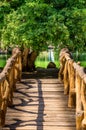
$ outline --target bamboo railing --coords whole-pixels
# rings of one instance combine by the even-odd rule
[[[64,84],[64,94],[68,94],[69,98],[68,96],[68,107],[75,107],[76,109],[76,130],[86,130],[86,72],[85,68],[81,67],[79,62],[77,63],[73,60],[71,54],[67,48],[65,48],[61,50],[60,55],[60,65],[59,76],[60,80],[62,80]]]
[[[14,48],[12,54],[12,56],[8,59],[6,64],[4,68],[0,74],[0,127],[3,127],[5,124],[5,119],[7,108],[7,107],[12,105],[13,103],[13,93],[16,88],[16,82],[21,80],[22,65],[21,64],[21,53],[18,48]]]

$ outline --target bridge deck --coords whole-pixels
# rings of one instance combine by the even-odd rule
[[[17,89],[15,93],[14,94],[14,104],[12,108],[8,108],[7,114],[6,117],[6,126],[2,129],[5,130],[75,130],[75,110],[67,107],[67,102],[68,98],[63,92],[63,85],[57,78],[57,71],[53,69],[44,70],[40,70],[39,68],[38,72],[33,73],[35,74],[27,73],[23,73],[21,83],[17,83]]]

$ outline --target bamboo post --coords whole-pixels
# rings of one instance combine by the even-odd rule
[[[82,122],[82,128],[86,130],[86,85],[82,79],[81,93],[81,99],[83,104],[84,112],[84,118]]]
[[[1,125],[1,111],[2,99],[2,82],[0,82],[0,127]]]
[[[68,75],[69,77],[68,72],[68,61],[66,61],[64,69],[64,94],[68,94],[69,92],[69,78]]]
[[[0,127],[3,127],[5,124],[5,119],[7,108],[9,104],[12,105],[13,101],[13,89],[17,81],[17,80],[21,79],[21,73],[22,69],[21,62],[21,54],[18,48],[16,50],[15,48],[12,56],[13,57],[9,58],[9,59],[6,64],[6,65],[3,70],[1,74],[0,72]]]
[[[76,130],[86,130],[86,73],[85,68],[84,68],[79,65],[81,63],[76,63],[72,60],[71,55],[67,49],[65,48],[61,50],[60,55],[60,60],[61,68],[60,66],[59,76],[64,82],[64,93],[67,94],[69,90],[69,94],[68,105],[70,107],[74,107],[76,103]],[[61,77],[62,75],[64,77]],[[74,102],[75,100],[76,102]],[[64,61],[66,62],[63,62]]]
[[[13,67],[12,67],[9,72],[8,74],[8,78],[7,79],[9,83],[9,86],[10,90],[9,95],[8,106],[12,106],[13,104],[13,83],[14,85],[13,80],[14,78]]]
[[[5,80],[2,85],[2,98],[1,111],[1,126],[4,126],[5,124],[5,117],[7,109],[8,103],[8,99],[9,95],[8,97],[9,93],[9,85],[7,81]]]
[[[9,58],[7,61],[7,63],[3,71],[4,72],[6,76],[6,80],[8,81],[9,85],[10,92],[9,93],[9,98],[8,105],[11,106],[12,106],[13,102],[13,75],[14,77],[13,70],[13,58]]]
[[[68,103],[68,107],[75,107],[76,102],[74,101],[76,101],[75,88],[75,71],[73,65],[73,60],[69,60],[68,64],[68,68],[69,80],[69,94]]]
[[[22,66],[21,62],[22,64],[21,58],[21,54],[19,54],[19,64],[18,62],[19,67],[18,65],[19,71],[19,76],[18,80],[21,81],[22,71]]]
[[[60,57],[60,66],[59,75],[58,76],[61,81],[63,81],[63,73],[65,64],[65,60],[66,61],[64,57]]]
[[[81,81],[82,81],[77,71],[76,73],[76,82],[75,80],[76,84],[76,130],[81,130],[81,124],[84,117],[84,112],[83,114],[82,108],[81,95]]]
[[[80,111],[76,113],[76,130],[82,130],[82,121],[84,117],[84,115],[83,111]],[[85,130],[86,130],[86,129],[85,128]]]
[[[14,88],[13,86],[15,92],[16,89],[16,84],[18,76],[18,69],[17,65],[18,67],[17,60],[19,60],[15,58],[14,67],[14,73],[13,71],[14,75]]]
[[[66,61],[67,60],[71,59],[71,55],[68,49],[67,48],[63,48],[60,53],[60,57],[59,61],[60,59],[60,64],[59,77],[60,80],[63,80],[63,74],[64,68]]]

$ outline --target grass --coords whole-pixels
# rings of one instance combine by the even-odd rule
[[[36,67],[48,68],[47,67],[47,66],[49,62],[50,61],[36,61],[35,63]],[[86,61],[80,61],[81,64],[80,65],[84,67],[86,67]],[[60,65],[59,61],[55,61],[54,63],[55,63],[57,68],[61,67],[60,66]]]
[[[4,67],[6,64],[6,62],[9,57],[9,55],[4,54],[0,54],[0,68],[4,68]]]
[[[5,66],[6,62],[6,60],[0,59],[0,68],[3,68]]]
[[[49,63],[49,61],[37,61],[37,59],[35,63],[36,67],[48,68],[47,67],[47,66]],[[60,64],[59,66],[59,61],[55,61],[54,63],[55,63],[57,68],[59,68]]]
[[[81,66],[86,67],[86,61],[81,61]]]
[[[41,52],[37,58],[35,62],[36,67],[38,67],[47,68],[47,64],[48,65],[50,61],[49,60],[49,52],[47,51],[43,51],[45,52]],[[60,64],[59,66],[58,56],[56,52],[54,52],[54,61],[55,59],[54,63],[55,63],[57,68],[59,68]]]
[[[35,63],[36,67],[40,67],[47,68],[47,66],[50,61],[48,59],[48,53],[46,50],[45,52],[41,52],[39,56],[38,55],[37,59]],[[83,54],[79,53],[81,54],[78,53],[78,58],[75,52],[73,55],[74,62],[75,61],[77,61],[75,62],[80,61],[81,65],[81,66],[86,67],[86,53],[81,53]],[[56,51],[55,53],[54,51],[54,56],[56,67],[59,68],[60,66],[59,60],[59,56]]]

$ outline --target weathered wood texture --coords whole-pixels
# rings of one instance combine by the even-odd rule
[[[49,69],[45,70],[39,70],[33,74],[29,73],[23,73],[23,77],[21,81],[21,83],[17,83],[16,87],[16,91],[14,94],[13,107],[9,108],[8,109],[6,117],[6,124],[4,128],[3,126],[3,130],[75,130],[75,109],[73,108],[71,109],[67,107],[67,104],[68,98],[64,93],[63,89],[63,85],[61,81],[57,79],[57,70],[55,69]]]
[[[21,79],[21,73],[22,69],[21,60],[21,53],[18,48],[16,48],[13,50],[13,54],[12,55],[8,60],[6,64],[6,65],[3,70],[0,74],[0,126],[2,126],[2,128],[5,124],[5,117],[7,109],[7,107],[12,105],[13,101],[13,91],[15,90],[16,82]]]
[[[60,55],[60,64],[59,79],[63,81],[64,85],[64,94],[68,94],[69,95],[68,102],[68,107],[72,107],[76,106],[76,130],[79,130],[84,129],[86,130],[86,72],[86,68],[84,68],[79,65],[81,63],[76,63],[72,58],[71,54],[67,48],[65,48],[61,50]]]

